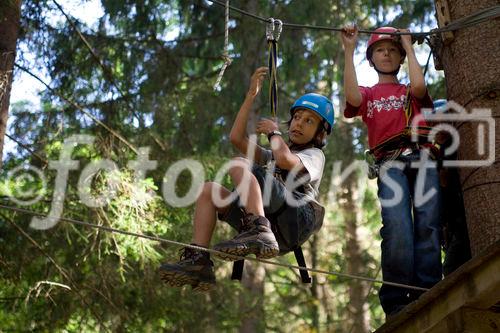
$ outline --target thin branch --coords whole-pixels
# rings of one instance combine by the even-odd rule
[[[20,233],[24,237],[42,253],[57,269],[62,276],[66,279],[73,288],[75,292],[80,298],[82,302],[93,314],[100,323],[107,331],[111,331],[104,323],[102,318],[93,308],[91,304],[89,304],[79,290],[76,284],[67,272],[46,252],[35,240],[13,221],[8,217],[4,214],[0,212],[0,215]]]
[[[48,90],[76,108],[89,117],[98,124],[105,128],[109,132],[116,137],[125,144],[133,151],[137,154],[137,149],[130,143],[118,133],[107,125],[102,122],[89,112],[85,110],[78,104],[72,100],[64,96],[52,88],[39,77],[26,68],[18,64],[14,65],[36,79],[44,85]]]

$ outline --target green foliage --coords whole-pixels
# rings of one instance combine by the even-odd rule
[[[213,180],[218,170],[235,153],[227,136],[247,89],[253,69],[267,64],[264,24],[232,12],[229,32],[231,65],[225,71],[219,92],[212,87],[223,63],[224,27],[224,9],[207,1],[137,1],[101,0],[104,15],[92,27],[72,19],[99,58],[100,64],[73,28],[49,0],[23,0],[18,62],[32,70],[43,69],[53,90],[40,91],[40,107],[27,101],[11,105],[9,134],[29,144],[33,151],[47,160],[57,160],[65,139],[73,134],[89,134],[96,137],[93,146],[81,145],[74,148],[72,158],[80,162],[80,169],[70,171],[63,216],[96,224],[188,243],[191,239],[193,206],[175,209],[161,199],[163,178],[173,163],[187,157],[202,162],[206,180]],[[160,261],[177,259],[179,247],[119,234],[114,234],[61,222],[56,227],[42,232],[28,228],[32,216],[1,210],[0,218],[0,330],[79,332],[121,331],[144,332],[237,331],[249,313],[263,303],[265,314],[259,320],[258,331],[346,331],[351,281],[331,275],[316,274],[314,287],[299,283],[298,273],[289,269],[267,266],[264,299],[257,302],[250,291],[229,280],[230,265],[216,260],[217,289],[208,295],[195,294],[189,288],[179,290],[163,287],[156,271]],[[385,25],[421,27],[431,22],[433,6],[430,0],[409,1],[367,0],[345,1],[253,1],[233,0],[232,5],[265,17],[274,16],[286,22],[338,27],[354,20],[364,29]],[[279,118],[287,121],[289,107],[296,97],[306,92],[319,92],[336,99],[341,98],[343,59],[339,37],[328,32],[299,29],[285,29],[279,43]],[[337,188],[337,202],[329,202],[335,161],[342,161],[342,170],[353,161],[362,159],[366,143],[366,132],[360,121],[343,122],[339,111],[337,124],[325,150],[327,161],[320,194],[327,208],[325,223],[320,232],[304,246],[308,263],[314,260],[316,268],[345,272],[349,265],[346,255],[346,210],[341,203],[348,202],[350,187],[344,184]],[[39,190],[40,180],[7,181],[7,172],[25,163],[42,168],[49,185],[42,200],[25,208],[46,213],[50,211],[56,172],[41,161],[20,149],[7,155],[0,183],[2,204],[12,204],[5,196],[20,189]],[[378,269],[379,211],[372,183],[364,192],[358,229],[365,237],[360,240],[361,275],[375,277]],[[90,208],[82,204],[76,187],[83,168],[93,161],[105,158],[112,160],[120,170],[114,174],[100,173],[94,176],[89,194],[96,196],[106,192],[111,176],[119,183],[115,194],[102,208]],[[137,156],[118,139],[61,97],[70,98],[137,147],[150,147],[150,159],[158,161],[158,167],[137,184],[126,164]],[[373,328],[381,324],[383,317],[374,287],[366,298]],[[192,176],[184,171],[177,179],[176,190],[180,196],[192,186]],[[267,92],[265,88],[256,108],[258,116],[268,117]],[[233,232],[228,226],[220,224],[212,242],[232,236]],[[441,96],[443,82],[438,80],[429,87],[433,96]],[[292,254],[276,259],[283,263],[296,264]],[[348,183],[355,184],[365,176],[357,172]],[[13,222],[23,229],[38,246],[12,226]],[[69,290],[39,281],[55,282],[69,286]],[[232,188],[227,176],[222,185]],[[67,273],[62,274],[51,259]],[[23,53],[28,48],[34,56]]]

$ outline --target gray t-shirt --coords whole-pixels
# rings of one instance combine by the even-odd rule
[[[303,186],[303,191],[306,197],[305,200],[317,203],[316,199],[319,193],[318,190],[322,177],[325,161],[325,157],[321,149],[315,148],[310,148],[299,151],[292,151],[301,161],[305,168],[305,171],[303,170],[297,174],[297,178],[306,177],[305,180],[300,182]],[[274,162],[272,151],[268,149],[263,149],[261,159],[256,161],[257,164],[265,166],[271,171],[275,166],[275,160]],[[282,177],[282,173],[275,176],[285,183],[287,179]]]

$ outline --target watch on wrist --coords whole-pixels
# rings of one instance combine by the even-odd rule
[[[271,131],[271,132],[267,134],[268,140],[271,141],[272,136],[277,135],[282,136],[282,133],[281,132],[277,130],[275,130]]]

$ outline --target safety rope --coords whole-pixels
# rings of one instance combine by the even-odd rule
[[[416,290],[425,291],[430,289],[420,287],[397,283],[350,274],[298,266],[286,264],[274,261],[250,257],[245,257],[224,253],[219,251],[181,242],[165,239],[157,236],[131,232],[101,225],[94,224],[69,218],[61,217],[60,220],[66,222],[74,224],[93,228],[109,232],[121,234],[150,240],[171,245],[175,245],[185,247],[218,255],[222,255],[226,257],[231,257],[240,260],[249,260],[281,267],[300,270],[305,270],[316,273],[336,276],[344,278],[360,280],[389,285],[391,286]],[[41,213],[21,208],[4,205],[0,204],[0,207],[8,210],[42,217],[46,217],[46,215]]]
[[[425,78],[428,71],[430,60],[431,57],[434,51],[433,52],[432,48],[431,46],[431,51],[429,52],[425,67],[423,75],[424,77]],[[429,47],[431,45],[429,41],[428,42]]]
[[[63,15],[71,26],[76,32],[77,34],[91,54],[97,62],[103,71],[106,77],[107,76],[110,81],[117,89],[120,94],[124,97],[124,94],[118,86],[114,81],[112,71],[110,68],[106,67],[104,63],[97,54],[91,45],[85,37],[81,32],[75,23],[56,0],[52,0],[52,1]]]
[[[269,99],[272,116],[275,120],[277,116],[278,102],[278,97],[277,74],[277,54],[278,42],[282,29],[282,21],[277,19],[269,18],[268,23],[266,27],[266,37],[269,49],[268,54],[268,63],[270,80],[269,87]]]
[[[500,16],[500,5],[490,7],[480,10],[472,14],[449,23],[447,26],[441,28],[433,29],[427,32],[377,32],[369,30],[358,30],[358,33],[371,34],[405,35],[424,36],[443,33],[444,32],[453,31],[473,26],[486,21]],[[289,23],[283,22],[283,27],[286,27],[294,29],[305,29],[322,30],[342,32],[345,28],[340,28],[324,26],[309,25]],[[254,14],[230,5],[230,9],[241,14],[263,22],[269,22],[266,18]],[[213,3],[223,6],[225,5],[221,1],[215,0],[207,0]]]
[[[225,11],[225,28],[224,49],[222,57],[224,61],[224,63],[220,71],[217,79],[215,84],[214,85],[213,89],[216,90],[220,89],[220,83],[227,67],[231,64],[232,60],[229,56],[228,50],[229,44],[229,0],[226,0]]]

